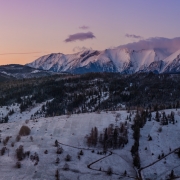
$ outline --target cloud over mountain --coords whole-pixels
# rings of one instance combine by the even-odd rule
[[[58,72],[64,72],[82,74],[80,73],[95,72],[118,72],[124,74],[131,74],[137,72],[173,73],[180,73],[179,63],[180,59],[180,38],[169,39],[167,38],[151,38],[149,39],[141,40],[137,42],[119,46],[119,47],[107,49],[101,51],[97,50],[92,50],[82,46],[82,47],[77,46],[72,50],[76,53],[72,54],[53,53],[40,57],[33,62],[26,65],[30,66],[30,67]],[[76,35],[75,37],[71,37],[70,42],[78,39]],[[79,38],[84,38],[84,36],[82,37]]]
[[[73,48],[73,52],[79,52],[87,50],[92,50],[91,46],[90,48],[89,48],[82,46],[84,47],[82,47],[77,46]]]
[[[155,37],[151,38],[142,40],[140,40],[137,42],[135,42],[119,46],[120,47],[125,48],[123,47],[129,48],[134,50],[147,49],[163,49],[167,50],[171,53],[172,53],[180,49],[180,37],[177,37],[172,39],[161,37]]]
[[[70,35],[69,36],[66,40],[65,38],[65,42],[73,42],[78,40],[83,41],[88,39],[92,39],[95,38],[94,34],[91,32],[85,32],[87,33],[80,32],[82,33],[78,33]]]

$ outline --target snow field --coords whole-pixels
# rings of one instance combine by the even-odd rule
[[[140,145],[139,149],[139,153],[141,160],[141,167],[144,167],[152,163],[157,160],[159,155],[162,155],[162,153],[167,154],[174,149],[180,147],[180,117],[175,109],[171,109],[169,110],[164,110],[166,114],[166,115],[171,113],[171,111],[175,112],[175,121],[177,121],[177,123],[173,124],[169,123],[168,125],[160,125],[160,123],[155,121],[156,120],[149,121],[148,120],[146,124],[141,130]],[[180,176],[180,159],[179,159],[177,154],[173,153],[164,159],[163,159],[152,166],[149,167],[141,171],[143,172],[144,178],[157,179],[155,180],[161,179],[165,179],[165,176],[168,176],[171,172],[172,168],[174,170],[175,174],[175,175]],[[148,141],[148,135],[152,136],[152,141]],[[162,129],[162,133],[158,131],[159,127],[163,128]],[[152,114],[152,120],[155,116],[155,113]],[[147,147],[147,150],[144,149]]]
[[[73,115],[69,117],[67,116],[60,116],[49,118],[41,118],[37,120],[31,120],[26,124],[22,119],[17,121],[4,124],[0,124],[1,135],[1,139],[4,139],[8,136],[12,136],[6,146],[9,150],[9,154],[6,152],[4,156],[0,156],[0,175],[2,180],[9,179],[48,179],[48,180],[55,179],[54,177],[56,169],[59,169],[61,179],[78,179],[82,180],[87,179],[118,179],[119,175],[106,176],[106,173],[92,170],[87,168],[87,165],[105,156],[103,155],[98,155],[97,151],[101,151],[101,149],[92,148],[96,151],[92,154],[91,150],[83,150],[84,154],[79,161],[77,155],[80,149],[60,145],[64,150],[63,154],[59,155],[56,154],[56,147],[53,145],[56,139],[60,142],[69,145],[81,148],[87,148],[85,136],[90,133],[92,127],[98,127],[99,133],[110,124],[115,124],[115,113],[107,112],[109,113],[102,112],[99,114],[95,113],[87,114]],[[121,150],[117,150],[113,151],[119,155],[114,154],[111,156],[102,160],[92,166],[102,167],[103,170],[107,170],[108,167],[112,167],[114,173],[120,174],[124,173],[125,168],[128,173],[128,175],[135,176],[135,172],[132,167],[132,158],[130,153],[130,149],[133,143],[133,139],[130,137],[129,143]],[[20,145],[23,145],[25,151],[30,151],[31,154],[38,153],[40,160],[37,166],[34,166],[34,162],[27,158],[22,161],[22,166],[20,169],[14,168],[17,161],[15,155],[15,151]],[[31,130],[30,136],[25,136],[17,143],[15,139],[22,125],[27,125]],[[72,156],[72,161],[68,162],[70,169],[69,171],[62,170],[65,163],[64,157],[68,154]],[[121,115],[122,123],[127,116],[126,112],[122,110]],[[55,163],[57,157],[61,158],[59,164]],[[11,142],[15,142],[14,147],[11,147]],[[44,150],[48,150],[48,154],[44,154]],[[31,135],[33,137],[33,141],[29,140]],[[0,143],[0,149],[4,146]],[[118,124],[120,124],[119,120]]]
[[[106,155],[98,155],[97,152],[103,150],[97,147],[96,148],[90,147],[96,151],[93,153],[89,150],[83,150],[84,154],[79,161],[77,157],[77,153],[81,151],[75,147],[88,149],[85,137],[91,132],[91,128],[96,126],[98,128],[99,134],[110,124],[116,125],[115,117],[117,113],[121,113],[121,119],[117,123],[118,126],[121,122],[125,122],[126,116],[130,114],[125,111],[119,111],[115,112],[109,112],[79,114],[74,114],[70,116],[59,116],[47,118],[42,117],[35,120],[31,120],[26,124],[25,121],[29,117],[25,111],[24,113],[24,117],[20,119],[19,118],[12,120],[11,118],[9,123],[0,124],[0,135],[1,141],[8,136],[12,136],[6,146],[9,150],[9,157],[7,150],[4,156],[0,156],[0,180],[10,179],[14,180],[19,179],[43,179],[51,180],[55,179],[55,172],[57,168],[60,174],[60,178],[64,180],[72,179],[87,180],[96,179],[100,180],[109,179],[118,179],[124,172],[126,170],[128,176],[132,177],[136,177],[136,172],[133,166],[133,162],[131,152],[131,148],[134,143],[133,132],[130,125],[133,123],[133,117],[131,122],[128,122],[128,143],[123,149],[109,149],[113,154],[99,161],[91,166],[91,168],[99,170],[100,169],[106,171],[110,167],[112,168],[114,173],[119,174],[117,175],[107,176],[105,172],[95,171],[87,168],[87,165],[105,156]],[[145,126],[141,128],[139,146],[139,154],[141,162],[141,167],[145,167],[158,160],[158,156],[162,154],[166,155],[172,150],[180,146],[180,120],[179,111],[172,109],[170,110],[164,110],[166,115],[171,113],[171,111],[175,112],[175,124],[162,125],[154,120],[155,113],[152,113],[152,120],[146,122]],[[164,159],[142,170],[142,175],[144,179],[151,179],[162,180],[167,178],[173,168],[175,175],[180,176],[180,160],[177,154],[173,153]],[[20,145],[23,145],[25,151],[30,151],[31,154],[38,153],[40,160],[37,166],[34,166],[34,162],[27,158],[22,161],[22,166],[20,169],[14,168],[17,161],[15,155],[15,151]],[[20,141],[16,143],[16,137],[22,125],[26,125],[30,128],[32,133],[28,136],[21,137]],[[64,150],[63,154],[59,155],[56,154],[56,148],[54,145],[55,139],[66,145],[60,145]],[[70,166],[70,171],[65,171],[62,169],[66,161],[64,160],[67,154],[72,155],[72,160],[66,163]],[[6,107],[2,107],[0,112],[6,113]],[[59,164],[55,163],[57,157],[61,158]],[[148,141],[148,135],[152,136],[152,141]],[[2,142],[0,144],[0,150],[4,146]],[[15,143],[14,147],[10,147],[12,142]],[[158,131],[159,127],[162,127],[162,132]],[[44,154],[44,150],[48,150],[48,154]],[[131,179],[128,177],[124,177],[121,179]],[[18,115],[18,111],[13,116],[15,117]],[[32,142],[30,136],[34,137]],[[40,105],[35,108],[40,108]],[[32,109],[29,114],[32,114]],[[74,147],[64,146],[69,145]]]

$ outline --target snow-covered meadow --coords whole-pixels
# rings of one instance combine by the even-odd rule
[[[30,119],[30,115],[37,111],[42,105],[42,104],[22,113],[18,112],[18,107],[14,107],[15,112],[9,120],[9,123],[0,124],[0,139],[1,137],[0,149],[4,148],[3,141],[7,136],[11,136],[6,146],[7,148],[6,153],[2,156],[0,156],[0,179],[5,180],[9,179],[13,180],[26,179],[38,179],[51,180],[55,179],[55,172],[58,168],[60,176],[60,179],[67,180],[75,179],[80,180],[123,179],[135,179],[137,172],[133,165],[133,159],[130,151],[134,141],[132,134],[133,134],[131,127],[132,126],[134,113],[132,116],[132,122],[127,121],[128,135],[128,143],[122,149],[109,149],[106,155],[101,155],[96,153],[103,151],[101,148],[95,147],[87,147],[86,138],[91,131],[92,127],[97,127],[99,132],[101,132],[111,124],[118,125],[126,121],[127,115],[130,115],[125,111],[92,113],[58,116],[46,118],[42,117],[38,119],[26,121],[25,120]],[[172,150],[180,146],[180,117],[178,111],[174,110],[165,110],[166,114],[169,114],[174,111],[176,123],[162,126],[160,123],[154,120],[155,113],[152,113],[152,120],[146,122],[145,126],[141,129],[139,152],[141,163],[141,168],[149,165],[158,159],[158,155],[163,153],[166,155]],[[151,166],[144,169],[141,172],[143,179],[166,179],[173,168],[175,175],[180,176],[180,159],[177,154],[173,153],[172,154]],[[39,162],[36,166],[28,157],[21,161],[22,166],[19,169],[15,166],[17,161],[15,154],[16,150],[20,145],[23,145],[25,151],[30,151],[30,154],[38,153],[39,157]],[[24,125],[28,126],[31,130],[30,136],[22,136],[19,142],[15,141],[20,129]],[[60,145],[65,151],[61,154],[56,154],[55,140],[61,143]],[[108,176],[104,171],[111,167],[114,174]],[[66,162],[70,166],[68,171],[62,170]],[[72,157],[71,161],[67,162],[65,160],[67,153]],[[78,158],[78,154],[80,151],[82,147],[84,155]],[[116,117],[117,113],[121,113],[121,118],[116,122]],[[0,112],[6,113],[6,107],[2,107]],[[59,164],[55,163],[58,156],[61,159]],[[90,170],[87,166],[96,161],[98,161],[92,165]],[[152,137],[152,141],[148,141],[148,134]],[[157,131],[160,127],[163,128],[161,132]],[[47,150],[48,154],[44,154],[45,150]],[[127,172],[126,176],[123,175],[125,171]],[[14,147],[12,147],[12,142],[14,143]],[[95,152],[91,152],[93,148]],[[106,158],[100,159],[106,156]]]
[[[0,173],[1,179],[55,179],[55,173],[56,169],[59,169],[61,179],[116,179],[126,170],[128,175],[135,177],[136,174],[132,165],[132,159],[130,151],[133,141],[132,137],[126,146],[121,150],[115,150],[112,156],[100,161],[96,164],[92,165],[92,168],[100,168],[105,171],[110,167],[112,167],[114,173],[117,173],[118,175],[107,176],[106,173],[92,170],[87,168],[87,165],[105,156],[97,154],[98,151],[102,151],[102,149],[93,148],[95,152],[93,154],[86,144],[86,135],[90,133],[92,127],[98,127],[98,131],[104,131],[102,130],[110,125],[108,124],[116,124],[115,118],[117,113],[113,112],[101,112],[100,114],[96,113],[75,115],[67,116],[60,116],[48,118],[41,118],[37,120],[30,120],[28,123],[21,119],[17,121],[0,125],[1,135],[2,140],[8,136],[12,136],[6,146],[10,152],[6,152],[4,156],[0,156]],[[28,158],[22,161],[22,166],[19,170],[15,167],[16,161],[15,152],[19,145],[23,145],[25,151],[30,151],[31,154],[38,153],[40,160],[37,166]],[[22,125],[26,125],[31,128],[31,135],[22,137],[20,141],[16,143],[16,137]],[[56,148],[54,145],[56,138],[61,143],[66,145],[61,145],[64,150],[63,154],[59,155],[56,154]],[[67,171],[63,171],[62,168],[66,162],[64,159],[67,154],[72,155],[72,160],[68,164],[71,170]],[[85,148],[88,150],[83,150],[84,154],[79,161],[77,155],[80,149],[64,146],[68,145],[80,148]],[[121,117],[123,123],[127,115],[125,111],[121,111]],[[58,166],[55,162],[57,157],[61,158]],[[12,142],[15,143],[14,147],[10,147]],[[48,150],[48,154],[44,154],[44,150]],[[4,144],[0,143],[0,148],[2,148]],[[32,142],[30,136],[34,137]],[[129,129],[130,131],[130,124]]]

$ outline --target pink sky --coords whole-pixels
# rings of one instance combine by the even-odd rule
[[[113,1],[105,0],[52,0],[0,0],[0,64],[8,64],[15,63],[24,64],[32,61],[43,55],[54,52],[69,53],[74,53],[73,49],[80,49],[83,47],[101,50],[111,47],[117,46],[139,40],[138,35],[144,38],[155,37],[165,37],[167,38],[180,37],[180,25],[179,21],[180,13],[179,9],[180,5],[180,0],[175,0],[171,1],[167,0],[153,0],[149,1],[139,0],[111,0]],[[68,41],[68,37],[72,37],[73,41]],[[75,38],[81,37],[80,41]],[[96,38],[90,38],[94,36]]]

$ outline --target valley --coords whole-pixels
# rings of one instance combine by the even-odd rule
[[[91,73],[83,75],[60,74],[44,77],[12,80],[1,82],[0,97],[0,165],[1,179],[46,179],[50,180],[93,179],[133,179],[146,180],[150,179],[165,180],[180,177],[180,154],[180,133],[180,122],[179,83],[179,74],[167,74],[139,73],[131,75],[124,75],[113,73]]]
[[[0,88],[0,180],[180,180],[180,32],[179,13],[180,1],[156,0],[119,0],[113,1],[105,0],[101,1],[93,0],[89,1],[81,0],[37,0],[0,0]]]

